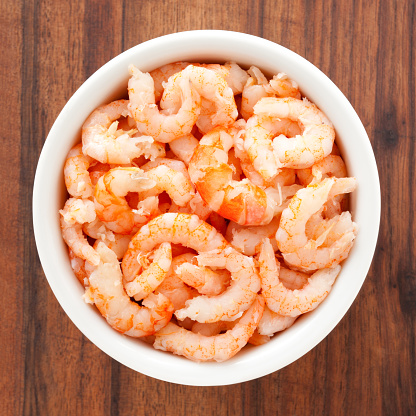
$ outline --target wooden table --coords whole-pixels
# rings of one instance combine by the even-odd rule
[[[415,1],[362,1],[332,0],[272,2],[267,0],[209,1],[198,0],[166,1],[114,1],[84,0],[65,2],[50,0],[2,1],[0,5],[1,60],[0,83],[1,91],[0,222],[2,237],[0,244],[0,290],[3,295],[0,305],[0,415],[116,415],[120,414],[219,415],[312,415],[416,415],[416,370],[415,357],[416,279],[415,162]],[[191,29],[224,29],[244,32],[263,37],[287,47],[308,59],[330,77],[352,103],[367,130],[378,162],[382,193],[382,215],[379,242],[371,270],[353,306],[332,333],[313,350],[286,368],[260,379],[227,387],[188,387],[161,382],[132,371],[107,356],[85,338],[66,316],[49,287],[39,262],[34,240],[31,213],[32,185],[38,158],[47,133],[67,100],[90,75],[107,61],[132,46],[160,35]]]

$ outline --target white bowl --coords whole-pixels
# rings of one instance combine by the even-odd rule
[[[90,77],[74,94],[60,113],[47,138],[38,163],[33,192],[33,217],[36,242],[43,269],[54,294],[69,317],[85,336],[103,351],[121,363],[141,373],[161,380],[188,385],[226,385],[254,379],[276,371],[300,358],[326,337],[348,310],[362,286],[372,261],[378,234],[380,214],[380,187],[375,158],[366,132],[359,118],[346,98],[327,76],[306,60],[293,52],[272,42],[246,34],[224,31],[193,31],[172,34],[148,41],[130,49],[111,60]],[[126,95],[129,64],[133,63],[143,71],[149,71],[162,65],[179,60],[187,60],[197,62],[217,62],[234,61],[244,66],[256,65],[269,74],[283,72],[298,83],[302,93],[324,111],[336,128],[337,142],[348,168],[349,175],[358,178],[358,188],[351,197],[351,209],[354,221],[359,224],[359,233],[354,246],[329,296],[316,310],[301,317],[292,327],[276,336],[266,345],[245,348],[229,361],[222,363],[196,363],[169,353],[158,351],[138,340],[121,335],[111,328],[94,307],[85,303],[82,297],[83,289],[73,274],[68,258],[67,248],[61,237],[58,210],[62,208],[67,195],[63,179],[63,165],[69,149],[80,140],[80,129],[87,116],[99,105]]]

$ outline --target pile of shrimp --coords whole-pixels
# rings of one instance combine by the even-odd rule
[[[231,358],[247,344],[261,345],[292,325],[298,317],[315,309],[328,295],[352,246],[358,230],[348,210],[348,194],[356,188],[356,178],[348,177],[346,167],[335,142],[335,130],[323,112],[301,95],[297,84],[281,72],[269,79],[255,66],[245,70],[233,62],[222,65],[175,62],[145,74],[132,64],[129,68],[128,97],[99,107],[88,117],[82,127],[82,141],[70,150],[63,170],[69,197],[60,213],[62,235],[69,249],[70,262],[76,276],[85,289],[84,300],[96,307],[111,327],[125,335],[140,338],[157,349],[171,352],[196,361],[223,361]]]

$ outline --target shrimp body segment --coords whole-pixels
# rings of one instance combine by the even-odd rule
[[[264,300],[258,295],[250,307],[233,327],[224,334],[213,336],[205,336],[197,334],[180,327],[176,324],[170,323],[164,328],[155,334],[154,348],[165,351],[169,351],[195,361],[213,361],[221,362],[231,358],[246,345],[249,339],[253,334],[261,318],[264,307]]]
[[[68,154],[64,167],[64,171],[65,183],[69,194],[74,197],[85,198],[90,198],[93,194],[93,187],[88,169],[94,160],[82,152],[82,145],[78,144],[72,148]]]
[[[140,337],[152,334],[166,325],[171,318],[173,310],[172,303],[164,295],[160,294],[156,295],[152,293],[142,302],[142,307],[131,301],[129,297],[124,291],[122,281],[122,275],[117,257],[104,243],[99,243],[97,249],[100,258],[100,262],[92,271],[89,277],[89,281],[90,285],[84,296],[85,300],[94,303],[102,315],[113,328],[126,335],[133,337]]]
[[[342,267],[338,265],[332,268],[327,268],[319,270],[311,276],[305,286],[300,289],[291,290],[284,286],[279,277],[280,264],[275,257],[273,248],[268,239],[265,238],[259,259],[260,275],[261,279],[262,293],[268,307],[274,312],[280,315],[295,317],[315,309],[326,297],[329,293],[336,278]]]
[[[222,216],[242,225],[257,225],[269,223],[274,216],[275,203],[266,193],[263,189],[253,184],[247,179],[240,181],[233,180],[233,171],[228,163],[228,152],[233,145],[233,138],[229,133],[233,134],[230,130],[226,131],[218,128],[204,136],[195,150],[189,165],[189,174],[198,191],[210,208]]]
[[[198,257],[198,262],[205,266],[216,267],[228,270],[231,274],[231,283],[225,291],[216,296],[206,296],[202,295],[188,301],[185,308],[176,311],[175,314],[178,319],[182,320],[187,317],[199,322],[215,322],[221,320],[233,320],[240,313],[248,309],[253,302],[257,293],[260,289],[260,280],[252,258],[243,255],[232,248],[228,247],[220,252],[216,250],[209,252],[200,253]]]
[[[162,243],[159,248],[155,252],[153,261],[149,267],[139,275],[136,275],[133,280],[129,281],[125,284],[125,290],[130,297],[134,297],[136,301],[142,300],[155,290],[161,283],[166,276],[170,268],[172,259],[172,252],[170,243]]]

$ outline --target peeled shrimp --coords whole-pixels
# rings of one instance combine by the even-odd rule
[[[156,199],[156,206],[151,205],[152,210],[148,212],[140,212],[139,208],[134,211],[130,207],[125,198],[128,192],[140,192],[151,188],[155,185],[155,181],[148,178],[144,172],[139,168],[130,167],[130,168],[113,168],[100,178],[96,186],[94,196],[97,215],[106,225],[110,229],[115,232],[123,234],[130,234],[136,225],[146,222],[154,213],[153,210],[158,208]]]
[[[68,154],[64,167],[64,171],[65,183],[69,194],[74,197],[85,198],[90,198],[93,194],[93,188],[90,176],[88,170],[93,161],[91,157],[84,155],[82,151],[82,145],[78,144],[72,148]]]
[[[61,215],[61,227],[63,239],[76,256],[91,263],[93,265],[97,265],[99,262],[99,256],[90,244],[89,244],[82,231],[82,224],[94,221],[96,217],[96,215],[93,202],[87,199],[68,198],[63,209],[59,211]]]
[[[181,320],[187,317],[199,322],[213,322],[221,320],[232,320],[236,318],[239,313],[248,309],[260,288],[260,281],[252,258],[243,255],[231,247],[229,247],[224,250],[214,250],[210,252],[200,253],[197,258],[200,265],[225,269],[231,272],[231,283],[227,289],[219,295],[210,297],[202,295],[195,298],[187,302],[186,307],[175,312],[176,317]]]
[[[341,266],[337,265],[332,268],[327,268],[319,270],[311,276],[305,286],[300,289],[291,290],[285,287],[279,279],[279,273],[280,265],[275,257],[273,248],[268,239],[265,238],[259,258],[259,264],[262,290],[262,294],[268,307],[274,312],[280,315],[295,317],[315,309],[326,297],[329,293],[336,278],[341,270]]]
[[[276,233],[276,240],[286,262],[303,270],[315,270],[327,267],[333,267],[347,257],[357,232],[356,226],[351,220],[350,216],[343,216],[342,227],[340,224],[341,233],[337,231],[337,239],[328,240],[331,234],[331,228],[327,227],[322,234],[311,239],[306,234],[306,224],[313,214],[319,211],[325,202],[332,197],[338,194],[352,192],[357,184],[354,178],[328,178],[314,185],[310,185],[298,191],[282,214],[279,227]],[[332,228],[342,218],[338,216],[331,220]]]
[[[257,325],[261,318],[264,307],[264,300],[258,295],[252,305],[244,314],[235,326],[224,334],[208,337],[188,331],[178,326],[171,322],[164,328],[155,334],[155,341],[153,345],[156,349],[173,352],[178,355],[182,355],[194,361],[213,361],[221,362],[231,358],[246,345],[248,340],[253,334]]]
[[[335,131],[331,123],[321,111],[313,104],[306,100],[301,100],[294,98],[278,98],[269,97],[261,99],[255,106],[254,111],[261,122],[248,123],[245,142],[245,147],[254,166],[264,178],[268,179],[278,173],[279,167],[286,167],[299,169],[306,168],[321,160],[331,153],[335,137]],[[293,123],[300,122],[303,127],[302,133],[289,138],[287,136],[294,136],[282,130],[282,120],[289,120]],[[272,140],[273,136],[280,134]],[[265,124],[268,120],[270,125]]]
[[[174,213],[166,213],[156,217],[140,228],[138,232],[132,239],[122,262],[122,267],[124,275],[129,275],[136,274],[140,266],[137,260],[137,256],[152,251],[155,247],[164,242],[169,242],[173,244],[181,244],[184,246],[189,247],[199,252],[208,251],[217,249],[222,250],[229,245],[222,235],[217,232],[215,228],[203,221],[195,215]]]
[[[162,96],[164,88],[164,83],[166,83],[170,77],[176,73],[181,71],[187,67],[191,63],[185,62],[177,62],[173,63],[167,64],[150,72],[150,74],[154,82],[154,87],[155,101],[159,102]]]
[[[199,95],[193,87],[188,76],[183,76],[178,83],[177,100],[179,103],[179,108],[175,108],[175,112],[160,112],[155,102],[154,81],[149,73],[144,73],[132,65],[129,68],[132,75],[128,83],[129,98],[130,100],[128,107],[132,115],[136,122],[138,130],[143,134],[150,135],[156,140],[165,143],[169,142],[190,133],[199,115],[201,106],[201,99]]]
[[[170,243],[162,243],[159,248],[155,250],[153,260],[149,267],[140,274],[132,276],[123,275],[127,282],[125,284],[125,290],[130,297],[134,297],[136,301],[142,300],[155,290],[161,283],[166,276],[170,268],[172,259],[172,252]]]
[[[164,146],[154,143],[154,139],[149,136],[136,136],[137,130],[133,129],[126,131],[122,129],[117,129],[118,125],[117,120],[122,117],[129,117],[128,100],[119,100],[97,108],[86,120],[82,128],[82,149],[83,153],[97,160],[102,163],[108,163],[123,164],[130,163],[132,159],[136,158],[144,154],[149,157],[153,158],[164,155]]]
[[[171,77],[166,84],[163,96],[160,103],[161,107],[169,114],[175,113],[178,109],[180,104],[180,87],[183,82],[188,79],[202,99],[201,103],[202,107],[199,116],[196,121],[197,126],[204,134],[218,126],[227,126],[233,123],[237,117],[238,113],[234,99],[234,95],[232,90],[224,79],[214,71],[201,67],[190,65],[179,73]]]
[[[132,302],[123,289],[122,279],[122,275],[117,257],[114,252],[107,247],[104,243],[100,243],[96,249],[100,259],[99,263],[92,271],[89,277],[89,286],[83,298],[88,302],[94,303],[102,315],[113,328],[126,335],[133,337],[140,337],[152,334],[166,325],[171,318],[173,309],[171,302],[164,295],[160,294],[156,295],[152,293],[142,301],[142,306]]]
[[[227,163],[229,149],[233,146],[232,129],[226,130],[217,128],[203,137],[195,150],[189,166],[189,174],[198,191],[210,207],[220,215],[242,225],[258,225],[270,222],[274,214],[275,202],[269,198],[264,190],[254,185],[248,180],[236,181],[232,179],[233,170]]]
[[[78,280],[84,287],[88,286],[88,278],[87,274],[85,270],[85,260],[81,259],[82,258],[77,257],[71,249],[69,249],[69,255],[71,267],[73,269],[74,273]]]

